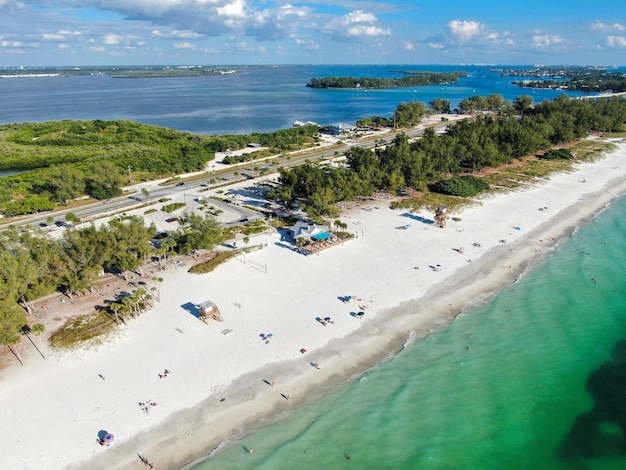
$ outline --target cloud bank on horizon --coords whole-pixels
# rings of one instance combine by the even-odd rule
[[[464,63],[626,65],[626,11],[619,1],[526,0],[521,2],[447,0],[443,2],[432,0],[0,0],[0,66],[68,65],[229,64],[408,64],[459,64]]]

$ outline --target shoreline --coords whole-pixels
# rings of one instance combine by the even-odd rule
[[[368,212],[355,209],[341,216],[361,237],[307,258],[278,247],[279,240],[270,237],[271,245],[254,256],[269,267],[266,275],[235,259],[211,275],[194,277],[176,269],[165,274],[163,301],[152,311],[129,323],[111,344],[48,358],[50,372],[34,377],[16,369],[15,394],[0,390],[0,399],[8,395],[15,408],[0,433],[6,443],[35,450],[20,460],[0,457],[6,469],[20,461],[20,468],[35,468],[52,446],[55,468],[144,468],[136,454],[146,455],[159,468],[189,468],[225,442],[239,439],[281,417],[283,413],[320,398],[400,352],[409,343],[420,340],[481,303],[488,301],[545,258],[556,245],[613,201],[626,195],[626,144],[597,162],[581,164],[576,172],[560,174],[524,190],[486,197],[479,205],[461,210],[459,223],[451,221],[444,230],[418,222],[407,231],[393,229],[407,220],[400,212],[381,207]],[[42,441],[30,425],[17,439],[10,435],[10,424],[18,425],[22,401],[37,395],[29,387],[49,384],[60,409],[48,414],[36,409],[26,418],[62,425],[61,417],[68,404],[85,420],[62,433],[75,448],[61,449]],[[224,324],[203,324],[180,311],[181,302],[216,300],[225,319]],[[374,302],[363,320],[348,315],[356,306],[341,305],[336,296],[354,294]],[[142,417],[132,399],[147,398],[148,392],[160,403],[153,415]],[[106,449],[92,444],[100,424],[116,434],[116,442]],[[321,327],[313,318],[329,311],[336,324]],[[275,333],[270,344],[263,344],[254,332]],[[172,376],[162,380],[154,377],[164,366],[173,370]],[[63,387],[75,388],[66,399],[57,395]],[[429,269],[429,263],[443,265],[441,273]],[[453,250],[462,242],[466,249],[462,256]],[[158,345],[137,346],[142,340],[163,343]],[[106,383],[95,376],[100,370],[106,373]],[[19,438],[26,435],[35,441],[24,444]],[[576,182],[582,173],[590,183]],[[549,214],[536,209],[549,204]],[[233,327],[233,333],[220,334],[220,330]],[[482,247],[468,248],[475,241],[480,241]],[[319,362],[321,369],[312,368],[309,362]],[[263,381],[277,381],[274,387]]]
[[[626,181],[615,178],[607,183],[604,189],[609,190],[588,195],[591,197],[605,195],[591,207],[568,207],[558,214],[566,217],[562,222],[548,231],[545,227],[552,222],[546,222],[512,245],[516,250],[501,257],[502,247],[494,247],[480,259],[484,264],[477,262],[480,273],[465,273],[463,267],[451,275],[454,280],[447,279],[432,287],[430,291],[422,297],[408,301],[379,313],[378,324],[368,326],[381,332],[383,324],[394,333],[381,339],[370,332],[365,336],[361,331],[353,333],[359,340],[360,345],[351,344],[352,355],[362,357],[361,361],[349,360],[347,365],[341,358],[331,365],[332,374],[325,377],[326,382],[318,381],[314,382],[294,376],[288,378],[291,390],[296,390],[298,394],[306,392],[309,398],[294,402],[293,409],[321,399],[327,394],[356,379],[382,363],[392,359],[410,344],[422,340],[453,322],[456,318],[489,301],[516,282],[519,277],[540,264],[562,242],[571,236],[579,227],[588,223],[615,201],[626,195]],[[177,469],[188,470],[208,459],[224,445],[230,442],[242,439],[260,429],[281,420],[282,414],[291,410],[277,406],[269,410],[264,424],[256,425],[252,420],[239,422],[241,429],[225,438],[205,447],[194,460],[188,461],[181,466],[182,460],[177,463],[171,462]],[[454,303],[441,307],[439,295],[451,288],[459,289],[453,297]],[[423,318],[409,318],[408,313],[431,308],[433,312],[426,323]],[[340,349],[338,344],[329,345],[319,356],[326,360]],[[390,329],[390,315],[403,309],[404,318],[392,322]],[[538,243],[531,237],[548,234],[553,240]],[[515,268],[502,268],[502,262],[515,264]],[[248,408],[245,403],[236,403],[243,413]],[[202,424],[199,431],[211,429],[211,424]],[[231,413],[234,418],[241,416],[240,411],[236,410]],[[160,458],[170,453],[166,451],[161,456],[159,452],[153,454]],[[538,258],[534,249],[543,248]],[[252,400],[264,399],[256,395]],[[165,448],[170,442],[166,441],[162,443]],[[343,341],[350,338],[343,338],[335,341]],[[480,274],[481,279],[473,277]],[[241,377],[246,382],[248,377]]]

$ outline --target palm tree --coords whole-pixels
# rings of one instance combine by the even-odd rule
[[[157,284],[156,288],[157,294],[157,300],[160,301],[160,291],[161,283],[165,280],[161,277],[153,277],[152,280],[153,281]]]
[[[121,315],[122,322],[124,322],[124,316],[125,318],[128,314],[132,315],[132,311],[130,306],[129,303],[124,301],[124,299],[128,299],[128,297],[124,297],[121,304],[120,305],[119,311]]]
[[[123,306],[124,305],[118,302],[114,302],[109,305],[109,309],[113,312],[115,316],[116,322],[119,326],[120,320],[119,313]]]
[[[15,356],[17,358],[21,365],[25,365],[24,364],[17,350],[12,347],[16,345],[20,342],[20,336],[18,332],[12,330],[6,329],[2,329],[0,332],[0,344],[6,345],[9,349]]]
[[[17,304],[8,302],[6,299],[0,299],[0,344],[5,344],[23,366],[24,364],[17,350],[12,347],[16,346],[21,340],[21,336],[20,333],[23,326],[26,322],[26,313]]]
[[[36,323],[38,324],[34,324],[31,328],[31,332],[36,336],[39,337],[39,340],[41,348],[43,349],[42,341],[41,336],[46,330],[44,325],[40,323]]]
[[[121,312],[126,314],[130,314],[133,319],[135,315],[134,303],[133,300],[130,296],[125,295],[127,296],[122,297],[121,301],[122,303],[122,307],[120,310]]]

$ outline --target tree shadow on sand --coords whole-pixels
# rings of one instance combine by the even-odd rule
[[[626,341],[620,341],[613,348],[610,359],[589,375],[586,386],[595,403],[592,410],[577,417],[568,435],[559,449],[559,458],[571,464],[581,465],[583,460],[607,457],[626,457]]]

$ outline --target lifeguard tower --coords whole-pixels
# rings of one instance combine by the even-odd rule
[[[223,321],[221,314],[217,306],[214,302],[210,301],[205,301],[205,302],[198,304],[199,310],[199,317],[203,322],[207,323],[207,319],[212,319],[221,322]]]
[[[435,210],[435,217],[434,215],[435,222],[438,227],[443,228],[447,225],[446,224],[448,217],[447,207],[443,206],[438,206]]]

